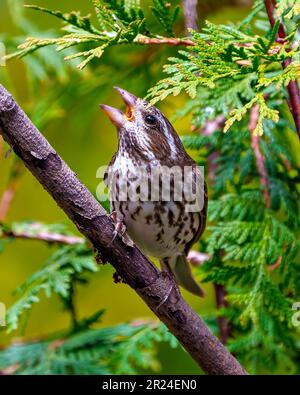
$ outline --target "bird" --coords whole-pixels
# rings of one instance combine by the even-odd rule
[[[206,223],[208,197],[206,184],[202,174],[202,185],[199,191],[201,204],[197,210],[187,211],[188,203],[186,198],[178,199],[174,198],[175,178],[174,174],[168,179],[170,186],[168,199],[163,198],[160,190],[156,196],[156,200],[151,200],[149,192],[146,198],[120,199],[118,192],[122,186],[140,188],[140,181],[139,172],[142,168],[146,174],[146,184],[154,179],[149,175],[160,169],[170,169],[175,168],[183,172],[185,168],[191,169],[192,176],[191,180],[195,185],[195,176],[199,176],[199,171],[195,161],[188,155],[176,131],[168,120],[159,109],[146,101],[123,89],[115,87],[126,106],[125,112],[104,104],[99,105],[117,129],[118,139],[118,148],[111,160],[104,178],[110,191],[110,202],[112,214],[118,232],[126,229],[129,239],[137,245],[143,253],[159,260],[162,271],[168,272],[180,286],[195,295],[203,297],[205,293],[193,276],[187,255],[192,245],[199,240],[204,231]],[[167,177],[161,174],[158,184],[158,191],[165,184]],[[179,188],[183,188],[182,184],[178,183]],[[112,189],[115,193],[112,198]]]

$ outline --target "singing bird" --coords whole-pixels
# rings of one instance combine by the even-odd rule
[[[203,196],[203,203],[198,211],[186,211],[187,203],[184,198],[180,201],[175,200],[173,193],[169,201],[164,201],[160,193],[160,198],[155,201],[140,199],[136,201],[129,199],[125,201],[117,198],[111,199],[111,209],[115,216],[116,222],[125,224],[126,230],[130,237],[145,254],[159,259],[162,270],[167,271],[174,276],[177,283],[193,294],[203,296],[204,292],[194,278],[187,260],[187,255],[192,245],[199,239],[205,228],[207,205],[207,194],[206,185],[203,179],[203,186],[201,192]],[[121,174],[128,184],[134,182],[134,177],[141,167],[146,168],[148,172],[160,166],[171,168],[175,166],[180,169],[187,167],[193,168],[192,173],[198,171],[195,162],[186,152],[179,137],[168,119],[154,106],[123,89],[116,87],[126,106],[125,112],[106,105],[100,106],[118,130],[118,148],[109,165],[109,171],[119,180]],[[160,182],[164,183],[164,176]],[[111,187],[109,181],[107,187]]]

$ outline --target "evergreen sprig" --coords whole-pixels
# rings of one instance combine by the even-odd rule
[[[86,283],[86,274],[97,271],[97,267],[92,249],[83,242],[72,245],[60,245],[47,260],[44,266],[29,277],[15,292],[17,299],[13,305],[8,309],[6,318],[7,330],[12,331],[20,328],[22,318],[27,318],[28,314],[32,309],[34,304],[41,302],[42,292],[47,298],[57,294],[71,315],[72,325],[70,330],[54,334],[48,334],[45,339],[10,346],[0,351],[0,371],[13,366],[17,366],[13,374],[33,374],[37,375],[60,374],[136,374],[138,369],[148,369],[156,371],[161,367],[157,358],[157,344],[163,342],[168,343],[172,348],[177,347],[177,342],[164,325],[156,322],[147,322],[139,321],[98,329],[91,329],[92,325],[96,324],[104,314],[104,310],[97,311],[91,316],[78,320],[74,303],[75,283]],[[10,227],[2,225],[0,235],[3,242],[16,240],[11,234],[20,235],[26,233],[26,237],[33,238],[37,235],[59,234],[71,237],[64,226],[60,224],[47,225],[29,222],[13,223]]]
[[[102,309],[80,326],[80,331],[54,334],[45,339],[13,345],[0,351],[0,370],[4,370],[15,366],[14,374],[28,375],[77,374],[91,375],[108,374],[136,374],[138,368],[156,370],[160,367],[157,358],[157,344],[163,342],[169,343],[171,347],[177,347],[177,342],[169,333],[164,325],[154,322],[137,323],[133,322],[97,329],[89,328],[101,318],[104,313]]]
[[[19,51],[7,56],[6,59],[10,59],[16,57],[23,57],[41,48],[54,45],[57,51],[61,51],[71,47],[79,46],[83,49],[66,56],[64,60],[71,60],[77,58],[85,58],[77,67],[82,70],[91,60],[102,56],[106,48],[117,45],[139,43],[138,37],[144,37],[149,38],[158,36],[149,32],[147,28],[144,13],[139,1],[132,1],[116,0],[112,1],[100,0],[92,0],[97,18],[98,26],[94,26],[90,15],[83,16],[78,12],[63,13],[59,11],[55,11],[34,5],[29,5],[25,7],[49,14],[63,21],[64,25],[63,30],[65,34],[59,37],[43,38],[28,37],[25,42],[19,45]],[[179,7],[173,8],[170,3],[160,0],[153,0],[152,11],[166,32],[173,37],[173,26],[179,13]]]
[[[291,81],[299,79],[299,45],[294,40],[295,31],[290,34],[285,41],[279,44],[276,40],[280,22],[278,21],[273,28],[259,37],[247,24],[247,29],[242,23],[238,26],[230,25],[217,25],[207,22],[205,27],[201,33],[191,31],[195,45],[186,51],[179,51],[180,57],[169,58],[169,63],[163,70],[170,76],[158,82],[149,92],[149,96],[153,104],[171,95],[175,96],[184,91],[194,100],[201,98],[195,105],[198,113],[202,113],[201,123],[221,113],[228,118],[224,128],[225,132],[230,129],[235,122],[241,120],[257,103],[259,107],[259,119],[254,133],[261,136],[264,129],[263,125],[265,120],[272,119],[275,123],[279,120],[277,110],[271,107],[266,97],[272,86],[279,97],[283,95],[282,87],[286,87]],[[293,57],[294,61],[282,70],[282,63]],[[293,49],[290,48],[293,41]],[[211,111],[206,111],[209,107]]]
[[[43,267],[32,275],[16,290],[16,294],[19,296],[17,300],[9,309],[7,313],[7,329],[10,331],[17,329],[20,320],[24,313],[31,309],[35,303],[40,302],[40,295],[43,290],[46,297],[50,297],[56,293],[67,305],[72,297],[74,281],[85,282],[85,273],[97,271],[97,266],[94,260],[92,251],[84,244],[80,244],[72,246],[63,246],[56,250],[49,258]]]
[[[180,8],[178,5],[173,8],[170,2],[169,2],[165,0],[153,0],[153,5],[151,8],[153,13],[165,31],[168,36],[173,37],[174,37],[174,34],[173,27],[179,14]]]
[[[192,32],[190,40],[194,45],[171,58],[165,68],[168,77],[159,82],[150,92],[153,103],[184,91],[191,97],[177,115],[193,114],[192,122],[196,133],[183,139],[186,147],[194,151],[200,165],[212,164],[214,176],[210,186],[209,227],[201,242],[201,249],[209,254],[211,259],[198,269],[200,278],[226,287],[228,305],[216,311],[207,319],[216,324],[216,317],[226,318],[232,327],[228,346],[250,372],[263,373],[277,372],[299,373],[299,330],[291,324],[292,304],[300,299],[299,232],[299,200],[300,171],[299,162],[293,152],[293,128],[285,104],[287,84],[299,79],[299,6],[296,0],[283,0],[278,3],[275,17],[280,18],[271,29],[264,10],[264,1],[256,0],[250,14],[239,24],[217,25],[207,22],[202,32]],[[63,374],[136,373],[139,368],[156,369],[158,365],[155,348],[158,342],[167,341],[175,347],[174,339],[165,327],[154,323],[129,323],[101,329],[90,329],[103,314],[103,310],[81,320],[76,317],[73,298],[76,282],[85,280],[85,275],[97,269],[87,244],[59,247],[50,257],[45,266],[30,277],[19,289],[16,302],[8,312],[9,329],[19,328],[21,319],[41,298],[42,293],[59,295],[72,317],[72,328],[67,332],[49,336],[33,343],[14,345],[0,351],[0,369],[16,366],[16,374]],[[62,20],[64,24],[63,33],[49,38],[28,38],[17,53],[9,55],[22,57],[44,47],[55,45],[58,51],[69,48],[73,51],[66,59],[85,58],[78,67],[83,68],[92,60],[101,56],[107,47],[142,42],[141,38],[163,38],[149,31],[139,0],[93,0],[98,23],[92,23],[90,16],[83,16],[77,12],[64,13],[31,6],[37,10],[48,13]],[[172,38],[178,10],[165,1],[155,0],[152,4],[152,11],[166,34]],[[219,115],[226,117],[225,130],[231,130],[225,134],[220,130],[204,135],[198,133],[207,120],[213,120]],[[29,223],[0,227],[0,249],[13,240],[10,231],[29,231]],[[250,114],[257,105],[259,109],[259,115],[254,129],[249,130]],[[287,38],[278,42],[277,37],[281,22],[285,24]],[[266,174],[266,186],[262,184],[258,160],[262,161]],[[37,119],[43,121],[47,106],[46,101],[38,112]],[[66,233],[63,228],[46,226],[41,230]],[[253,137],[257,138],[261,158],[253,149]],[[42,76],[43,66],[33,68]],[[48,51],[43,63],[51,62]],[[264,195],[266,189],[270,200],[267,205]],[[83,85],[87,95],[94,90]],[[283,70],[282,62],[289,62]]]
[[[268,179],[267,187],[270,195],[270,204],[268,208],[262,192],[264,187],[260,184],[260,175],[257,166],[257,159],[251,145],[251,133],[248,129],[248,120],[244,117],[238,127],[233,125],[231,133],[224,134],[220,129],[209,135],[194,134],[183,139],[186,146],[199,154],[198,161],[201,166],[211,160],[211,154],[219,153],[210,165],[214,167],[214,179],[208,213],[209,221],[207,236],[202,242],[203,247],[212,258],[199,269],[201,277],[207,282],[212,282],[225,286],[228,292],[227,301],[230,305],[217,313],[227,318],[232,326],[234,335],[229,342],[229,347],[253,373],[282,370],[287,373],[298,372],[297,348],[297,328],[292,325],[292,305],[300,298],[299,233],[299,201],[300,167],[290,149],[288,141],[290,125],[281,113],[280,122],[266,121],[265,126],[265,133],[259,140]]]

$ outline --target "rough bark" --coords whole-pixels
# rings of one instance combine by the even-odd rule
[[[237,361],[211,332],[201,318],[192,309],[182,297],[176,285],[167,273],[161,272],[142,254],[138,248],[125,245],[119,236],[112,242],[114,226],[110,218],[88,190],[78,179],[75,174],[59,156],[47,141],[31,122],[9,93],[0,84],[0,133],[18,156],[22,159],[26,166],[74,223],[82,234],[91,241],[96,251],[101,257],[102,261],[107,261],[112,264],[121,278],[136,291],[149,307],[177,338],[186,350],[206,373],[211,374],[236,375],[242,375],[247,373]]]

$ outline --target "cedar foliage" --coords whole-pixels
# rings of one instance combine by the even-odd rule
[[[295,139],[295,127],[286,103],[288,82],[300,78],[299,33],[300,8],[297,1],[278,1],[275,27],[270,27],[263,1],[256,0],[249,15],[238,24],[216,25],[207,21],[200,32],[190,31],[194,46],[184,49],[175,49],[163,69],[167,76],[161,79],[149,90],[148,98],[154,103],[184,92],[189,96],[184,107],[177,113],[176,118],[191,114],[194,133],[183,139],[185,146],[195,154],[199,164],[214,167],[214,177],[209,184],[210,194],[208,228],[198,248],[211,258],[197,270],[202,281],[222,285],[226,291],[228,305],[214,311],[206,320],[216,330],[217,317],[225,317],[230,324],[229,348],[252,373],[300,373],[298,329],[292,323],[292,304],[300,298],[299,230],[299,160],[291,146],[300,142]],[[35,273],[19,288],[17,301],[8,311],[9,330],[18,328],[34,304],[39,302],[42,291],[49,297],[57,293],[72,318],[72,329],[37,342],[12,346],[0,352],[0,370],[18,363],[17,374],[76,373],[87,374],[112,373],[135,373],[137,367],[155,368],[157,363],[154,344],[165,340],[174,348],[176,343],[163,326],[157,323],[123,324],[111,328],[95,329],[90,327],[102,317],[103,310],[81,321],[77,320],[74,301],[77,283],[85,282],[87,273],[98,270],[89,246],[85,242],[73,245],[57,247],[43,267]],[[63,30],[42,38],[30,37],[35,28],[23,23],[23,34],[28,38],[7,58],[20,57],[33,66],[38,79],[49,66],[54,74],[63,74],[67,66],[75,73],[73,60],[80,58],[77,68],[90,67],[96,77],[96,64],[108,47],[138,44],[143,45],[146,39],[176,38],[175,33],[180,7],[163,0],[153,0],[150,8],[152,15],[136,0],[92,0],[96,18],[81,15],[77,10],[65,13],[34,6],[29,8],[55,16],[63,21]],[[60,105],[65,107],[75,91],[82,89],[79,77],[78,86],[68,90],[62,89],[59,103],[49,113],[42,111],[52,99],[53,92],[43,99],[39,108],[32,109],[33,120],[40,126],[57,117]],[[0,232],[2,249],[9,242],[13,242],[12,234],[28,228],[27,223],[1,225]],[[253,138],[258,138],[258,146],[262,156],[268,184],[262,185],[258,159],[253,149]],[[200,133],[205,125],[220,116],[224,117],[224,128],[218,126],[212,134]],[[69,233],[58,225],[38,225],[47,232]],[[53,56],[52,45],[59,51],[67,51],[65,58],[72,65],[64,66],[59,55]],[[286,40],[280,43],[276,40],[282,22],[287,32]],[[249,122],[256,108],[258,115],[253,129],[249,130]],[[93,91],[93,80],[84,85],[86,95]],[[283,61],[293,58],[288,67],[282,68]],[[43,56],[39,58],[41,48],[47,49]],[[108,81],[114,70],[107,70]],[[50,56],[54,61],[49,65]]]

